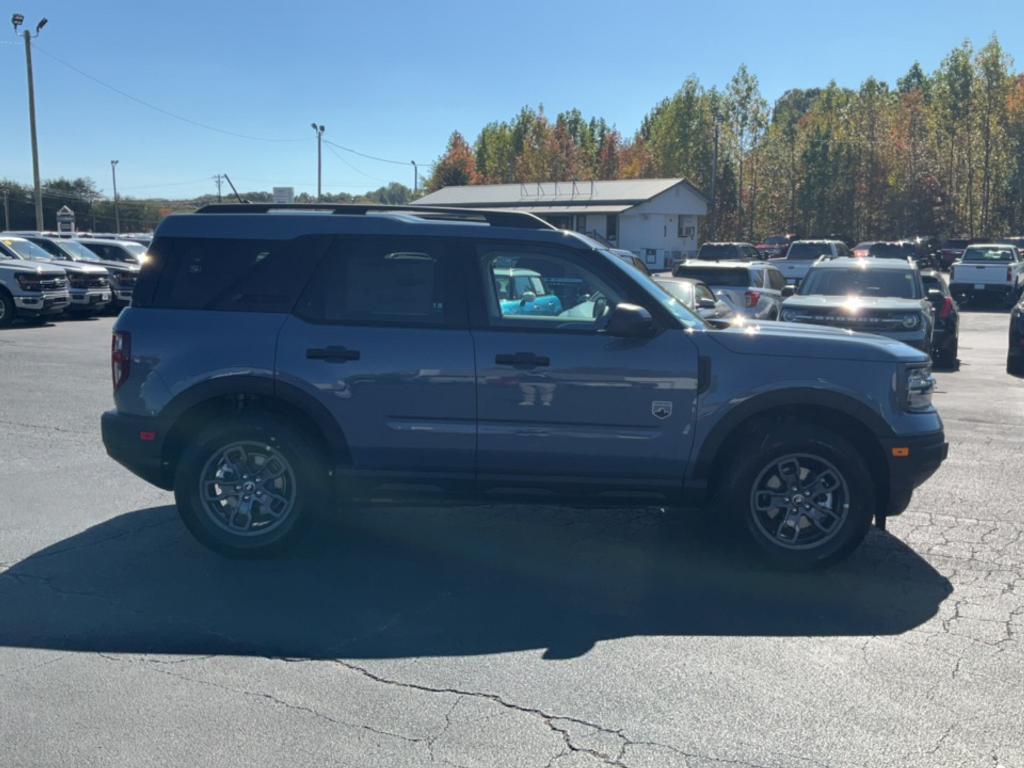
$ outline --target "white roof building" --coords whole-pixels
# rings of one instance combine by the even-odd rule
[[[696,254],[699,217],[707,215],[708,201],[688,180],[680,178],[581,181],[568,181],[444,187],[417,200],[415,204],[458,207],[471,207],[518,210],[532,213],[559,227],[579,231],[604,240],[612,246],[632,251],[642,258],[651,269],[670,269],[673,263]]]

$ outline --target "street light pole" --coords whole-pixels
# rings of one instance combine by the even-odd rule
[[[31,49],[31,39],[38,36],[42,28],[47,24],[48,20],[44,18],[37,24],[34,35],[26,29],[23,33],[25,46],[28,88],[30,126],[33,170],[35,206],[36,229],[41,232],[44,228],[43,211],[39,165],[34,90],[34,82]],[[17,34],[19,26],[24,22],[24,16],[20,14],[12,14],[12,23]]]
[[[317,136],[317,198],[318,202],[322,200],[322,136],[325,129],[325,125],[319,125],[315,122],[310,124]]]
[[[412,160],[411,163],[414,169],[414,196],[416,196],[418,192],[418,167],[416,161]]]
[[[110,160],[111,165],[113,186],[114,214],[115,212],[115,230],[117,234],[120,234],[119,204],[116,182],[116,167],[119,161],[117,160]]]

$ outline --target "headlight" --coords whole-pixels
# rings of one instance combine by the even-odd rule
[[[17,281],[22,289],[26,291],[39,292],[41,288],[38,275],[29,273],[19,273],[15,275]]]
[[[926,411],[932,406],[932,396],[936,383],[929,365],[906,368],[906,378],[904,394],[904,406],[907,411]]]
[[[797,313],[791,310],[786,310],[784,309],[781,314],[781,319],[784,321],[792,321],[796,319]]]
[[[921,319],[920,315],[916,313],[903,315],[902,324],[904,328],[911,329],[918,327],[920,325]]]

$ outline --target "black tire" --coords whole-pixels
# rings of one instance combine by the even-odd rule
[[[935,359],[935,363],[940,367],[946,369],[956,369],[958,361],[958,337],[953,337],[951,341],[947,342]]]
[[[720,485],[719,501],[722,513],[730,516],[736,528],[760,557],[776,568],[787,570],[807,570],[826,567],[844,558],[862,542],[874,517],[876,506],[875,482],[866,462],[854,445],[830,429],[792,420],[776,422],[763,422],[753,434],[759,439],[746,441]],[[754,507],[755,487],[778,461],[794,456],[807,457],[798,460],[813,466],[816,462],[838,473],[842,491],[834,491],[833,503],[844,512],[825,534],[816,528],[810,532],[807,546],[788,545],[769,535],[767,528],[785,512],[776,509],[776,516],[769,521],[767,512],[757,513]],[[799,537],[813,526],[810,517],[799,517],[797,527]],[[815,534],[822,537],[819,543],[813,544]],[[759,498],[763,500],[769,491],[761,491]],[[782,487],[779,495],[787,495],[787,489]],[[776,536],[783,529],[780,523]]]
[[[279,417],[268,414],[252,414],[217,422],[200,432],[182,454],[176,472],[174,490],[178,511],[187,528],[204,545],[222,555],[239,558],[267,557],[279,553],[295,540],[304,524],[326,503],[328,496],[327,472],[324,461],[305,434]],[[241,481],[227,469],[212,486],[201,479],[219,467],[235,465],[219,463],[225,447],[241,444],[248,461],[242,461],[253,473],[246,499],[276,494],[290,498],[292,502],[286,515],[276,518],[263,512],[267,507],[253,507],[267,502],[248,501],[248,512],[239,511],[242,497],[233,493],[204,502],[203,485],[226,492],[242,488],[233,484]],[[287,471],[271,482],[258,483],[256,472],[271,465],[270,460],[262,465],[254,463],[261,453],[283,457]],[[244,534],[229,531],[236,517],[248,514],[251,529]]]
[[[0,289],[0,328],[10,327],[14,321],[16,312],[16,308],[13,299],[6,290]]]

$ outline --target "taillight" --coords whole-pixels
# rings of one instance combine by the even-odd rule
[[[746,302],[746,308],[753,308],[759,304],[761,294],[757,291],[749,290],[745,292]]]
[[[113,388],[116,392],[129,376],[131,365],[131,336],[129,332],[117,331],[113,333],[111,349],[111,366]]]
[[[952,315],[953,309],[953,299],[950,297],[946,297],[943,305],[940,311],[940,315],[939,315],[941,319],[948,319]]]

